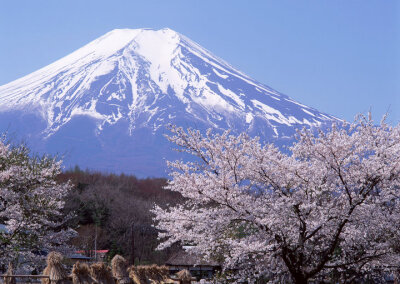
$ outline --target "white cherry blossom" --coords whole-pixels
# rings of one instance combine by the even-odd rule
[[[383,121],[378,125],[374,125],[370,117],[359,116],[354,123],[334,126],[327,132],[315,132],[305,129],[298,132],[297,142],[284,151],[271,144],[262,146],[257,138],[251,138],[244,134],[237,136],[230,135],[228,131],[221,134],[214,134],[208,131],[204,137],[199,131],[172,126],[169,139],[192,157],[188,162],[178,161],[168,163],[174,170],[166,189],[178,192],[185,198],[184,204],[170,208],[155,207],[154,212],[161,239],[160,250],[177,242],[194,245],[192,251],[205,257],[221,260],[226,273],[235,279],[253,281],[261,276],[266,281],[292,281],[296,283],[334,279],[343,283],[366,277],[381,277],[399,269],[400,257],[400,207],[399,201],[400,179],[400,126],[391,127]]]
[[[0,139],[0,224],[6,225],[4,229],[0,231],[0,264],[6,264],[10,261],[14,261],[35,264],[39,258],[43,258],[45,252],[53,250],[66,250],[66,241],[76,233],[65,225],[66,220],[61,211],[64,206],[64,199],[72,187],[69,183],[58,184],[55,179],[61,170],[61,162],[48,156],[38,157],[33,157],[25,146],[12,147]]]

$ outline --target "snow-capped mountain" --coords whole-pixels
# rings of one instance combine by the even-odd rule
[[[336,118],[306,106],[250,78],[186,37],[170,29],[118,29],[110,32],[61,59],[33,73],[0,87],[0,129],[15,133],[38,151],[56,152],[64,154],[67,164],[109,171],[135,173],[142,176],[153,175],[165,175],[165,158],[173,158],[169,143],[162,137],[167,123],[173,123],[184,127],[230,129],[236,132],[246,131],[268,141],[292,138],[297,128],[330,125]]]

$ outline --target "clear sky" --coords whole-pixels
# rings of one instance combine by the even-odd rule
[[[396,124],[400,122],[400,1],[392,0],[270,0],[107,0],[0,0],[0,86],[47,65],[111,30],[117,28],[161,28],[168,27],[187,36],[251,77],[305,104],[322,111],[350,121],[358,113],[371,110],[375,119],[379,120],[384,113],[389,112],[389,123]]]

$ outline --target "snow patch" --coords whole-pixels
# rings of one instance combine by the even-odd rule
[[[225,79],[229,77],[230,76],[226,75],[220,73],[214,68],[212,68],[212,69],[216,75],[220,77],[221,78]]]
[[[93,111],[89,109],[83,109],[78,107],[78,108],[73,109],[71,113],[71,117],[76,116],[82,115],[84,116],[88,116],[96,119],[103,120],[106,118],[105,116],[97,112]]]
[[[277,122],[281,124],[284,124],[290,126],[291,124],[288,119],[284,116],[282,114],[280,111],[273,108],[257,100],[253,99],[251,101],[255,107],[263,111],[266,118]]]
[[[246,116],[246,123],[248,123],[248,124],[252,122],[254,118],[253,114],[251,113],[247,113]]]
[[[303,108],[302,109],[303,111],[308,114],[314,117],[315,117],[315,115],[309,111]]]
[[[245,109],[245,104],[241,98],[240,100],[240,96],[239,96],[230,90],[229,89],[225,89],[222,85],[218,84],[217,85],[218,89],[221,93],[230,98],[243,110]]]

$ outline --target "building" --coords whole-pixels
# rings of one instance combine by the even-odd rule
[[[66,263],[70,265],[72,265],[76,262],[78,261],[81,262],[92,262],[93,260],[93,258],[89,257],[77,252],[71,254],[66,257]]]
[[[221,270],[221,264],[215,261],[205,261],[200,258],[202,257],[197,256],[186,251],[182,250],[174,254],[167,260],[165,264],[169,269],[170,274],[175,274],[181,270],[186,269],[190,271],[192,275],[198,280],[203,279],[211,279],[217,272]]]
[[[108,250],[91,250],[87,251],[83,250],[80,250],[75,252],[77,254],[81,254],[91,258],[94,261],[105,261],[106,259],[106,254],[110,251]]]

